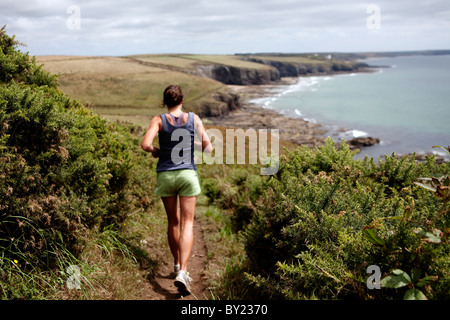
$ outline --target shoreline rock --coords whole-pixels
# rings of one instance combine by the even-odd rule
[[[399,159],[406,157],[409,157],[414,156],[414,159],[417,161],[421,162],[426,161],[426,158],[435,156],[434,157],[437,164],[442,164],[449,161],[446,157],[430,152],[426,152],[428,153],[411,153],[402,155],[400,154],[395,156]]]
[[[349,144],[350,149],[361,149],[362,147],[366,147],[378,144],[380,143],[380,139],[371,137],[359,137],[348,140],[347,139],[348,146]]]
[[[277,69],[273,68],[261,69],[240,68],[226,65],[214,64],[209,65],[201,65],[197,66],[197,69],[201,75],[223,83],[229,85],[257,85],[278,82],[280,79],[280,75]]]

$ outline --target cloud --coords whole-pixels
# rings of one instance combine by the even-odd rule
[[[0,0],[0,24],[7,24],[7,30],[28,45],[27,49],[33,54],[82,54],[121,55],[139,53],[183,52],[196,53],[224,53],[270,51],[298,52],[327,51],[376,51],[450,48],[450,3],[446,0],[426,0],[418,3],[404,0],[393,1],[383,0],[373,3],[380,8],[381,28],[377,30],[368,30],[366,22],[370,15],[366,9],[372,3],[353,0],[334,1],[328,0],[194,0],[187,1],[173,0],[158,1],[152,0],[107,1],[101,0],[29,0],[26,4],[16,1]],[[66,12],[71,5],[79,8],[79,29],[70,28],[68,21],[77,17],[72,12]]]

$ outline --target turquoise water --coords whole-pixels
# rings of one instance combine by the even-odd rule
[[[450,146],[450,55],[444,56],[417,56],[380,59],[365,61],[371,65],[380,65],[391,66],[387,68],[380,68],[377,72],[311,77],[301,77],[297,84],[286,87],[280,87],[274,90],[273,96],[255,100],[254,102],[293,117],[299,117],[322,124],[329,129],[328,135],[337,140],[354,136],[369,136],[381,139],[381,144],[365,148],[357,157],[369,156],[377,158],[390,153],[403,154],[417,152],[432,152],[444,155],[441,149],[431,148],[435,145]]]

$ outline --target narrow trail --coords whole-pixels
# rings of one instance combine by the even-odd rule
[[[186,296],[181,295],[174,284],[174,280],[176,275],[173,270],[173,262],[170,256],[165,261],[161,263],[158,269],[154,274],[147,276],[148,284],[145,290],[144,299],[153,300],[204,300],[209,298],[209,291],[207,290],[205,272],[207,254],[207,250],[201,225],[199,219],[195,218],[194,227],[194,242],[188,267],[189,276],[193,279],[191,294]]]

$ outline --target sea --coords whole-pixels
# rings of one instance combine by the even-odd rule
[[[269,96],[252,100],[252,102],[267,108],[275,110],[287,116],[300,118],[323,125],[328,131],[326,135],[337,141],[350,139],[354,137],[372,137],[380,139],[379,144],[361,149],[355,158],[371,157],[377,160],[385,155],[403,155],[413,153],[432,153],[444,156],[449,161],[448,155],[441,149],[432,147],[437,145],[447,148],[450,144],[450,55],[437,55],[433,56],[401,56],[393,58],[384,58],[365,60],[370,66],[382,66],[369,73],[353,73],[334,75],[300,77],[294,85],[274,87]]]

